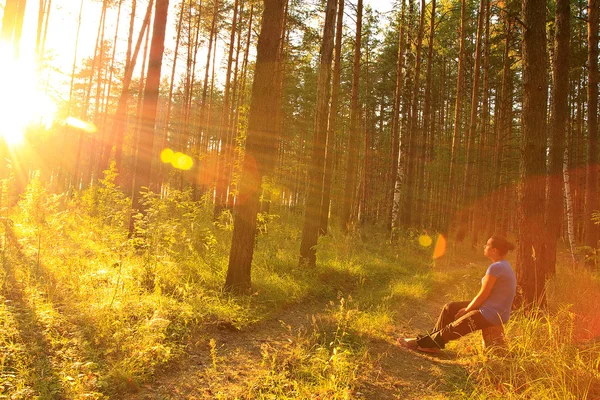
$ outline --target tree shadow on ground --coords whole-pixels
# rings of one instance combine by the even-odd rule
[[[67,399],[70,392],[67,385],[73,382],[74,378],[67,375],[76,371],[60,371],[62,363],[67,362],[74,365],[84,365],[88,360],[98,361],[92,345],[88,339],[94,332],[82,332],[77,324],[70,321],[73,317],[65,314],[69,300],[57,290],[58,281],[50,269],[40,262],[36,255],[28,255],[9,222],[5,224],[5,242],[2,251],[2,261],[6,274],[1,293],[6,297],[6,303],[16,322],[20,340],[23,342],[28,362],[29,378],[27,384],[33,392],[24,398],[37,397],[44,399]],[[66,326],[62,326],[64,321],[56,321],[50,315],[47,322],[41,318],[46,311],[36,308],[36,300],[31,296],[39,296],[68,321]],[[72,343],[77,343],[76,354],[72,350]],[[35,293],[27,293],[26,283]],[[21,274],[21,278],[16,274]]]
[[[22,343],[25,354],[21,355],[30,370],[30,375],[27,380],[25,389],[26,393],[18,393],[26,398],[39,396],[44,399],[65,399],[65,393],[59,376],[52,363],[53,358],[55,354],[51,344],[44,334],[45,327],[40,321],[34,306],[29,304],[21,282],[16,278],[15,267],[3,254],[3,266],[6,274],[2,289],[8,311],[13,315],[17,326],[18,336],[11,339]],[[17,247],[18,257],[23,260],[27,259],[26,255]]]

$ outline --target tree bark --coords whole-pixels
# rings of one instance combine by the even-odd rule
[[[517,253],[517,283],[522,291],[522,301],[525,306],[537,306],[545,304],[545,282],[549,271],[546,251],[546,230],[544,224],[546,201],[545,195],[546,189],[546,135],[547,77],[544,73],[547,69],[546,38],[545,24],[546,20],[546,0],[523,0],[523,20],[524,28],[522,46],[523,80],[522,131],[520,143],[521,154],[520,173],[520,181],[518,195],[518,219],[519,239]]]
[[[219,162],[218,177],[216,189],[216,197],[214,211],[214,216],[216,219],[227,205],[227,190],[229,178],[229,172],[232,162],[231,157],[234,144],[230,136],[230,95],[231,77],[235,37],[237,30],[238,8],[239,0],[235,0],[234,7],[234,12],[230,34],[226,79],[224,91],[224,101],[219,132],[221,145],[221,150],[219,153]]]
[[[561,229],[563,218],[563,169],[566,133],[569,115],[569,73],[570,43],[570,0],[556,0],[555,37],[553,69],[553,90],[551,108],[551,119],[550,124],[552,136],[551,137],[549,157],[550,161],[549,170],[548,189],[546,217],[546,226],[548,230],[548,242],[547,246],[548,258],[548,267],[549,273],[554,274],[556,270],[556,260],[557,242],[561,235]]]
[[[134,209],[144,213],[142,190],[144,188],[149,188],[151,179],[151,169],[153,158],[153,143],[157,110],[162,63],[164,52],[164,46],[169,0],[156,0],[154,21],[144,95],[143,111],[142,116],[142,130],[139,142],[138,153],[136,160],[136,166],[134,188],[132,202]],[[134,212],[130,220],[130,234],[134,233]]]
[[[255,76],[253,84],[245,155],[243,164],[238,201],[234,218],[234,227],[225,290],[240,293],[247,293],[251,288],[251,268],[256,232],[256,218],[260,205],[259,197],[262,178],[267,172],[264,165],[269,165],[269,158],[276,156],[276,130],[272,123],[276,112],[273,106],[275,102],[275,79],[277,68],[277,50],[279,45],[285,0],[264,0],[264,7],[261,31],[258,39]]]
[[[320,234],[325,234],[328,232],[331,191],[331,186],[333,175],[333,163],[335,135],[336,135],[339,100],[340,83],[341,77],[341,53],[343,28],[344,0],[339,0],[338,10],[336,24],[335,53],[333,73],[333,79],[327,138],[323,195],[320,214]]]
[[[362,25],[363,0],[358,0],[357,9],[354,55],[353,66],[353,73],[351,103],[350,128],[350,136],[348,150],[348,159],[345,180],[345,185],[341,223],[342,228],[345,232],[349,232],[352,216],[353,200],[355,196],[356,176],[358,165],[359,137],[360,133],[358,95],[360,72],[361,45]]]
[[[331,77],[331,67],[334,44],[334,36],[337,0],[327,0],[326,13],[318,72],[317,93],[317,103],[311,161],[309,165],[309,182],[306,207],[300,251],[300,264],[312,267],[316,266],[316,249],[318,234],[323,186],[325,150],[327,139],[328,118]]]
[[[405,5],[405,0],[403,0],[402,4],[400,20],[399,47],[398,54],[395,93],[392,115],[392,140],[391,193],[391,199],[389,211],[389,220],[388,225],[390,229],[392,239],[396,239],[399,220],[400,209],[401,205],[400,200],[402,180],[400,149],[400,105],[402,97],[403,85],[404,53]]]
[[[454,202],[453,189],[455,185],[456,163],[461,133],[461,121],[463,94],[463,88],[465,69],[465,45],[467,17],[466,0],[461,0],[461,20],[459,41],[458,70],[454,118],[454,127],[451,146],[451,153],[449,169],[449,183],[445,202],[448,208],[446,214],[449,214],[450,220],[453,218],[455,209]]]
[[[598,241],[598,228],[592,219],[592,213],[600,208],[598,204],[598,131],[597,115],[598,109],[598,39],[599,27],[598,0],[588,0],[588,74],[587,97],[588,101],[587,114],[588,150],[585,208],[585,241],[586,245],[597,249]],[[590,261],[585,264],[592,265],[596,263]]]
[[[473,195],[475,189],[474,185],[476,177],[475,174],[475,150],[477,130],[477,121],[479,106],[479,92],[480,82],[482,37],[484,24],[483,26],[485,11],[485,1],[481,0],[478,15],[478,23],[476,41],[475,58],[475,62],[473,74],[473,86],[471,96],[471,103],[469,127],[467,138],[467,159],[463,183],[463,198],[457,235],[465,235],[468,229],[469,216],[474,196]]]

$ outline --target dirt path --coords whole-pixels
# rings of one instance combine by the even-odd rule
[[[327,311],[322,304],[301,304],[288,309],[280,315],[247,328],[239,332],[226,325],[214,325],[194,335],[194,342],[190,346],[186,357],[176,366],[156,377],[155,381],[142,387],[139,392],[129,397],[136,400],[181,399],[221,399],[252,398],[250,384],[263,381],[268,372],[269,367],[264,361],[263,353],[266,349],[272,353],[285,354],[299,338],[298,332],[307,332],[318,318],[327,318]],[[415,353],[395,345],[396,337],[414,334],[414,327],[421,329],[425,322],[425,313],[416,321],[410,321],[413,328],[403,327],[399,328],[385,339],[364,338],[369,357],[369,367],[367,372],[359,376],[357,388],[352,398],[363,399],[416,399],[437,398],[452,390],[452,381],[464,380],[465,372],[456,356],[450,352],[438,357]],[[441,305],[437,302],[427,302],[427,310],[435,313]],[[214,339],[214,347],[209,344]]]

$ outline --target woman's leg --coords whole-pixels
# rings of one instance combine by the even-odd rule
[[[467,331],[469,327],[469,323],[464,321],[465,315],[457,320],[461,320],[461,324],[458,326],[457,331],[453,330],[449,331],[448,327],[452,325],[456,319],[456,313],[469,305],[470,301],[457,301],[448,303],[443,307],[433,330],[431,333],[424,335],[419,335],[417,338],[417,343],[419,347],[428,348],[438,348],[443,349],[445,345],[448,341],[464,335],[473,331],[471,330]],[[474,313],[482,314],[478,310],[470,312],[468,315],[472,315]],[[465,332],[460,335],[459,332]],[[477,322],[483,323],[481,320]],[[444,331],[444,335],[440,334]]]
[[[440,331],[447,325],[453,322],[457,313],[460,309],[465,308],[470,304],[470,301],[460,301],[456,302],[452,302],[445,304],[441,311],[437,321],[432,332]]]
[[[487,320],[486,320],[479,310],[475,310],[466,314],[461,317],[428,335],[417,340],[418,346],[427,348],[436,347],[443,348],[447,342],[457,339],[472,332],[494,325]]]

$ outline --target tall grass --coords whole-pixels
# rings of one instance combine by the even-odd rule
[[[53,194],[35,177],[18,200],[11,192],[11,182],[4,182],[4,192],[18,204],[1,209],[2,268],[0,276],[0,398],[123,398],[177,363],[185,364],[191,342],[207,338],[198,332],[215,325],[243,331],[258,322],[278,319],[288,308],[299,305],[320,314],[304,329],[288,326],[290,341],[285,345],[263,344],[260,364],[241,392],[247,398],[307,398],[314,394],[322,398],[355,398],[373,366],[369,353],[372,342],[392,343],[401,325],[403,332],[425,324],[423,318],[447,296],[465,298],[474,295],[485,260],[473,259],[472,252],[456,250],[453,261],[431,262],[431,249],[420,247],[413,232],[402,236],[399,242],[390,243],[385,232],[372,227],[346,235],[334,229],[318,243],[316,269],[298,269],[301,217],[287,212],[261,216],[252,273],[253,294],[233,297],[222,291],[231,241],[232,217],[227,211],[214,222],[209,201],[192,201],[190,192],[173,191],[165,195],[145,194],[148,213],[138,217],[138,234],[128,238],[129,199],[114,186],[115,171],[111,168],[99,184],[70,196]],[[477,335],[453,345],[470,373],[468,381],[453,382],[458,398],[600,398],[598,386],[599,348],[590,338],[600,335],[596,303],[600,295],[599,279],[595,273],[560,268],[548,287],[549,308],[544,315],[532,316],[517,313],[507,326],[509,341],[508,354],[498,355],[481,352]],[[220,344],[206,340],[211,350],[205,374],[215,377],[224,374]]]
[[[505,327],[508,342],[505,351],[485,352],[480,349],[480,335],[474,335],[456,344],[459,356],[468,358],[467,368],[470,372],[468,392],[463,388],[459,391],[461,397],[473,399],[600,399],[600,346],[597,319],[599,313],[597,305],[600,298],[600,281],[597,274],[585,269],[573,270],[560,264],[556,275],[547,284],[548,304],[547,309],[526,313],[520,310],[515,312]]]

